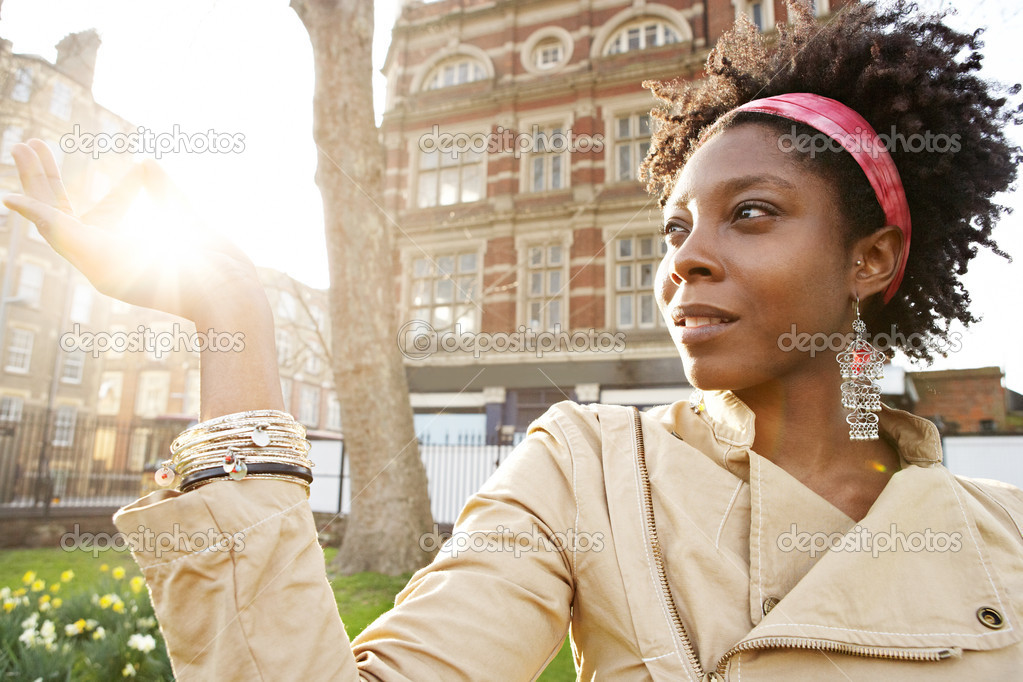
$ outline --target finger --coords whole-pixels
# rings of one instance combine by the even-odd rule
[[[64,213],[54,207],[34,198],[22,195],[13,194],[3,197],[3,203],[37,225],[40,233],[57,252],[92,280],[97,274],[97,265],[109,259],[110,254],[119,252],[117,240],[106,230],[83,224],[75,218]]]
[[[72,215],[73,211],[71,202],[61,178],[60,172],[53,154],[48,145],[41,140],[34,138],[29,140],[27,144],[35,151],[40,160],[43,171],[54,195],[57,208]]]
[[[12,146],[11,152],[16,164],[25,195],[51,206],[56,206],[56,200],[51,187],[47,179],[40,159],[35,150],[27,144],[19,143]]]

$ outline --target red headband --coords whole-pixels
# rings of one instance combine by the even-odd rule
[[[911,233],[910,213],[903,186],[897,169],[885,145],[868,122],[855,111],[838,101],[811,93],[790,93],[751,101],[732,110],[728,115],[743,111],[767,113],[804,123],[828,135],[850,153],[864,172],[883,210],[887,224],[899,227],[904,237],[904,245],[897,275],[884,293],[883,300],[887,305],[902,282],[908,257]]]

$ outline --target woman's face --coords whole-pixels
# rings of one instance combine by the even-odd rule
[[[658,270],[657,301],[682,358],[689,382],[700,388],[740,390],[813,372],[830,371],[839,376],[834,352],[826,351],[811,358],[809,353],[789,349],[794,324],[796,334],[845,333],[851,315],[852,265],[845,242],[834,189],[828,180],[814,173],[814,165],[779,149],[778,134],[768,126],[749,123],[728,128],[703,144],[682,170],[662,216],[668,251]]]

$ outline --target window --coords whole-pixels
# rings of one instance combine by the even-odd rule
[[[427,257],[414,259],[412,270],[411,295],[410,307],[412,319],[429,323],[437,332],[449,329],[457,323],[461,332],[475,332],[478,328],[478,313],[480,304],[478,255],[474,251],[436,256],[432,259]]]
[[[300,398],[300,409],[298,421],[308,427],[318,427],[319,421],[320,388],[312,386],[302,386]]]
[[[422,207],[440,206],[479,201],[484,195],[483,154],[472,150],[460,151],[452,149],[447,151],[435,150],[420,153],[417,193],[417,206]]]
[[[120,410],[123,381],[123,374],[120,372],[104,372],[102,376],[99,391],[97,407],[97,414],[104,415],[116,415]]]
[[[70,87],[65,84],[60,82],[55,82],[50,103],[50,112],[54,115],[63,120],[67,120],[71,118],[73,93]]]
[[[530,246],[527,250],[526,295],[527,326],[534,331],[545,331],[565,326],[565,313],[563,309],[564,293],[567,288],[565,249],[561,244]]]
[[[659,263],[667,250],[665,241],[652,235],[620,238],[615,240],[614,255],[615,322],[618,329],[648,329],[663,325],[654,297],[654,281]]]
[[[341,431],[342,427],[340,402],[336,393],[332,390],[328,396],[328,404],[326,428],[332,430]]]
[[[566,184],[564,177],[567,139],[563,132],[560,128],[540,128],[534,125],[533,130],[534,139],[533,150],[529,160],[529,192],[542,192],[562,189]]]
[[[313,329],[317,331],[325,338],[327,338],[329,334],[329,323],[327,314],[325,313],[323,309],[317,306],[311,306],[309,311],[313,326]]]
[[[431,90],[453,86],[485,79],[486,71],[482,64],[475,60],[467,58],[462,58],[455,60],[449,60],[437,66],[426,79],[423,86],[423,90]]]
[[[16,296],[28,305],[37,306],[39,305],[41,298],[44,276],[44,272],[41,266],[31,263],[23,263],[21,267],[19,281]]]
[[[650,147],[651,127],[651,116],[647,113],[616,117],[615,126],[616,145],[615,150],[615,176],[618,181],[636,180],[638,176],[638,170]]]
[[[279,313],[282,318],[288,320],[295,320],[297,312],[297,302],[294,296],[288,292],[282,291],[279,298]]]
[[[618,31],[608,42],[604,51],[605,55],[619,54],[631,51],[663,46],[680,42],[679,34],[674,28],[664,21],[653,19],[649,19],[629,24]]]
[[[30,98],[31,94],[33,78],[31,69],[22,67],[18,69],[16,73],[14,85],[11,92],[11,99],[20,102],[28,102]]]
[[[540,69],[552,69],[562,62],[565,51],[564,46],[560,40],[554,39],[547,39],[538,44],[534,49],[533,54],[533,60],[535,65]]]
[[[290,335],[288,331],[281,329],[277,329],[275,333],[276,341],[278,364],[283,367],[287,367],[290,363],[292,355],[292,347]]]
[[[23,398],[12,396],[2,396],[0,399],[0,422],[20,422],[22,417],[24,402]]]
[[[763,6],[761,1],[757,0],[750,3],[750,18],[759,31],[764,31],[764,25]]]
[[[306,353],[306,357],[304,365],[304,372],[314,375],[318,374],[322,368],[322,363],[320,355],[314,347],[308,347]]]
[[[145,371],[140,373],[135,414],[140,417],[153,418],[166,413],[169,396],[170,380],[170,373],[165,371]]]
[[[52,445],[57,446],[68,446],[73,445],[77,412],[75,406],[62,406],[57,408],[54,425],[54,433]]]
[[[0,163],[13,165],[14,161],[11,152],[13,146],[22,141],[24,133],[23,128],[12,126],[5,129],[0,144]]]
[[[5,369],[10,372],[23,374],[29,372],[34,338],[34,332],[18,328],[11,328],[8,342],[7,359]]]
[[[89,322],[92,304],[92,299],[91,286],[84,284],[77,284],[74,289],[70,313],[70,321],[86,324]]]
[[[83,351],[78,350],[64,354],[61,381],[65,383],[76,384],[80,384],[83,376],[85,355]]]

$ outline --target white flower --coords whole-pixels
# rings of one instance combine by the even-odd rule
[[[95,628],[95,630],[92,635],[93,640],[100,640],[104,639],[106,634],[105,629],[101,626]]]
[[[11,596],[11,592],[10,588],[5,586],[6,587],[0,588],[0,598],[5,599],[9,598]]]
[[[156,626],[156,622],[155,618],[151,617],[145,617],[139,619],[137,623],[138,627],[142,629],[150,629]]]
[[[40,628],[39,633],[43,639],[52,641],[56,635],[56,631],[54,623],[47,619]]]
[[[134,677],[136,674],[136,670],[134,666],[129,662],[122,670],[122,677]]]
[[[143,653],[147,653],[153,650],[156,645],[155,639],[150,635],[136,634],[130,636],[127,643],[129,648],[133,648]]]
[[[38,622],[39,615],[38,612],[33,612],[29,617],[22,621],[21,626],[24,629],[32,629],[34,630]]]
[[[73,624],[68,624],[64,626],[65,635],[69,637],[73,637],[81,632],[77,626]]]
[[[34,629],[27,629],[19,636],[18,640],[27,647],[33,646],[36,642],[36,633]]]

